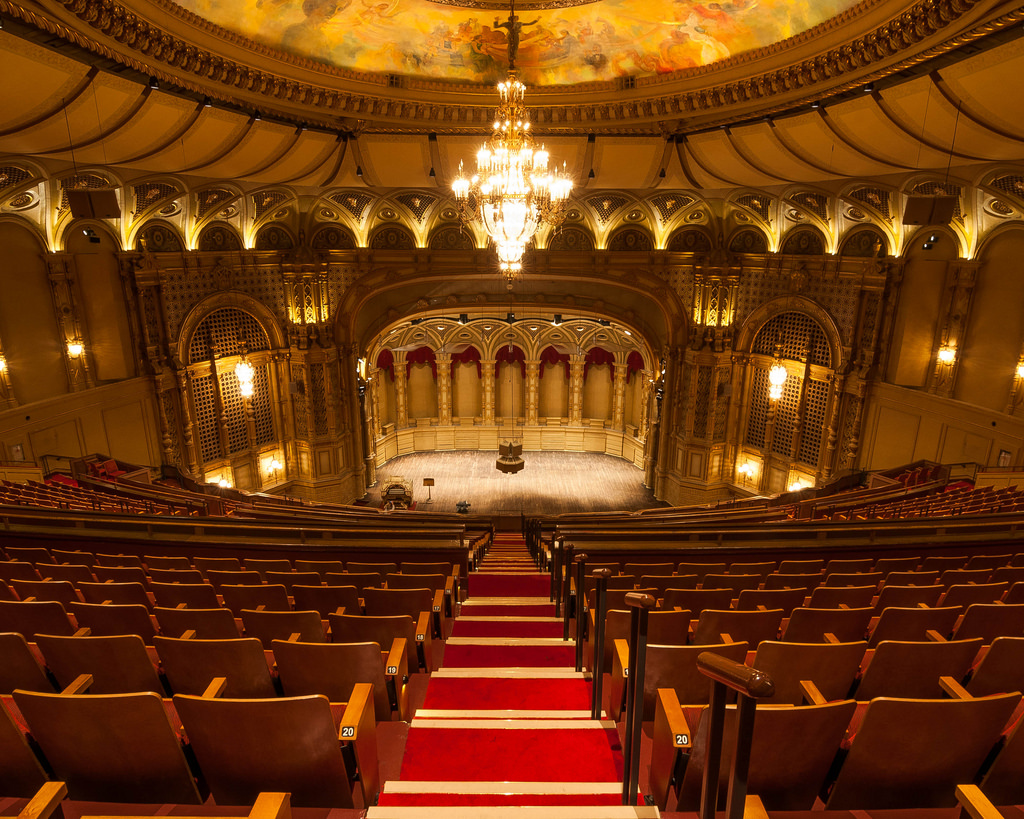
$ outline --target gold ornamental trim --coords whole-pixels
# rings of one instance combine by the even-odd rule
[[[673,94],[663,85],[705,75],[779,53],[848,21],[849,16],[886,0],[869,0],[789,40],[702,68],[683,71],[661,78],[638,78],[626,99],[566,105],[543,105],[544,89],[539,89],[533,109],[535,124],[548,131],[590,129],[606,133],[674,135],[688,131],[671,123],[675,119],[692,119],[692,131],[731,121],[728,106],[767,102],[782,95],[790,95],[773,108],[758,108],[765,115],[794,107],[800,94],[807,98],[833,96],[938,57],[1024,20],[1022,7],[984,22],[945,41],[871,72],[871,66],[893,58],[936,35],[986,0],[921,0],[898,16],[867,33],[811,59],[751,77]],[[146,21],[116,0],[51,0],[118,46],[109,45],[71,26],[9,0],[0,0],[0,12],[29,26],[197,96],[207,96],[231,106],[245,105],[236,92],[252,94],[263,111],[277,101],[285,106],[305,106],[306,112],[275,110],[275,116],[319,127],[381,132],[420,133],[424,128],[451,133],[477,133],[490,126],[492,106],[392,98],[303,82],[234,61],[182,40],[174,33]],[[387,87],[387,76],[346,71],[280,52],[223,29],[167,0],[153,0],[153,4],[223,41],[338,81],[351,80]],[[485,86],[424,81],[409,77],[402,91],[438,93],[455,89],[477,90]],[[587,91],[616,91],[616,83],[591,83],[579,89]],[[552,90],[571,94],[575,85]]]

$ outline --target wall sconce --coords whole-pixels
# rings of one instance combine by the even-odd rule
[[[737,471],[742,478],[745,484],[754,480],[757,473],[757,466],[753,463],[748,461],[738,466]]]
[[[784,387],[788,374],[786,369],[779,360],[776,361],[768,372],[769,384],[769,400],[776,401],[782,397]]]
[[[943,345],[939,350],[937,356],[939,361],[944,364],[949,365],[953,364],[956,359],[957,350],[955,346],[947,345]]]
[[[812,484],[807,482],[802,479],[798,478],[789,485],[788,491],[793,492],[798,492],[806,488],[809,488]]]
[[[5,357],[0,356],[0,373],[6,372],[7,368],[7,363]]]
[[[218,480],[217,485],[222,488],[231,488],[231,484],[226,478],[222,477]]]
[[[1016,370],[1016,378],[1024,380],[1024,360],[1018,363]],[[3,368],[3,361],[0,357],[0,372]]]
[[[236,366],[234,371],[239,384],[239,391],[243,398],[247,399],[252,397],[254,390],[253,384],[254,370],[243,354],[243,357]]]
[[[76,358],[82,355],[84,351],[84,347],[82,343],[78,341],[69,341],[67,345],[69,357]]]
[[[276,480],[282,468],[281,462],[279,462],[276,457],[271,459],[267,466],[268,470],[268,474],[270,478]]]
[[[361,357],[357,360],[356,373],[360,379],[366,380],[367,376],[367,361],[365,357]]]

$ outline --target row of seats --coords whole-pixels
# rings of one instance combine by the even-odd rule
[[[852,510],[852,519],[895,519],[915,517],[931,517],[967,514],[982,514],[1019,511],[1024,507],[1024,491],[1015,486],[999,489],[984,487],[976,489],[957,488],[942,492],[870,505],[865,508]]]
[[[187,507],[172,503],[115,494],[64,483],[41,482],[13,483],[5,480],[0,482],[0,504],[18,505],[86,511],[100,511],[131,514],[174,515],[188,514]]]

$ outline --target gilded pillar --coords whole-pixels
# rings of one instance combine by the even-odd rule
[[[612,428],[618,430],[624,429],[624,414],[626,381],[627,369],[625,361],[617,361],[615,364],[613,390],[612,421]]]
[[[438,423],[442,426],[449,426],[452,422],[452,369],[451,354],[447,352],[438,352],[436,357],[437,381]]]
[[[52,299],[58,324],[64,341],[63,352],[70,392],[88,389],[96,385],[90,363],[91,351],[85,331],[84,319],[79,315],[74,289],[74,278],[70,269],[72,258],[65,254],[47,256]]]
[[[394,363],[395,383],[395,397],[396,405],[395,409],[396,423],[396,429],[401,429],[407,427],[409,422],[408,415],[407,384],[405,353],[400,351],[395,357]]]
[[[569,425],[580,425],[582,421],[583,385],[584,359],[582,355],[573,354],[570,359],[569,412]]]
[[[481,360],[481,387],[483,391],[482,398],[482,422],[484,426],[495,425],[495,359]]]
[[[539,381],[540,361],[528,361],[526,364],[526,383],[525,387],[526,405],[525,421],[526,425],[536,426],[538,422],[539,390]]]

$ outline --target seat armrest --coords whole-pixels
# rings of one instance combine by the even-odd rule
[[[799,685],[803,694],[803,698],[804,702],[810,705],[821,705],[826,704],[826,700],[814,682],[809,680],[800,680]]]
[[[679,754],[692,746],[691,730],[686,720],[674,689],[658,688],[656,698],[652,742],[650,776],[650,788],[656,805],[663,811],[668,806],[674,772]]]
[[[626,682],[628,675],[629,650],[627,641],[623,639],[614,639],[613,644],[611,678],[609,684],[609,701],[608,714],[610,718],[617,721],[622,713],[625,694]]]
[[[408,702],[406,684],[409,679],[409,648],[406,637],[394,639],[385,659],[385,680],[393,706],[398,713],[399,719],[407,720]]]
[[[961,700],[970,700],[975,698],[952,677],[948,676],[941,676],[939,679],[939,685],[952,699]]]
[[[432,609],[434,617],[434,636],[440,639],[444,639],[445,609],[445,589],[437,589],[435,592],[432,605]]]
[[[380,779],[375,722],[373,687],[370,683],[357,683],[354,687],[339,725],[338,734],[340,741],[354,746],[360,784],[363,790],[364,804],[371,805],[376,804],[380,786]]]
[[[67,788],[65,783],[60,781],[45,782],[31,798],[17,816],[17,819],[48,819],[67,795]]]
[[[431,620],[431,613],[423,611],[418,615],[415,634],[419,664],[427,672],[432,671],[432,652],[433,632]]]
[[[976,785],[957,785],[956,790],[956,797],[961,806],[969,815],[973,819],[1003,819],[1002,815]]]
[[[201,696],[204,698],[219,698],[226,687],[227,680],[226,677],[214,677],[208,685]]]
[[[92,674],[80,674],[67,686],[60,692],[63,695],[75,695],[85,693],[92,684],[94,680]]]
[[[290,793],[283,793],[265,792],[258,795],[249,814],[245,819],[291,819]]]
[[[445,614],[448,618],[454,616],[453,590],[458,588],[457,574],[453,570],[453,574],[446,578],[444,590],[444,596]]]

